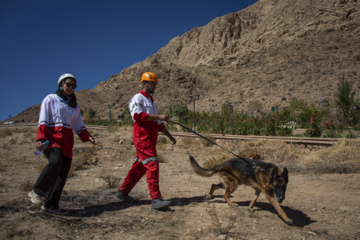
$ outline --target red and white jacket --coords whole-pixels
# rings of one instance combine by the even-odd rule
[[[78,135],[83,142],[87,142],[91,136],[85,127],[80,113],[80,109],[78,105],[74,108],[70,107],[63,99],[56,94],[48,94],[44,99],[41,105],[37,133],[36,141],[41,140],[49,140],[49,147],[56,147],[62,149],[62,154],[67,157],[72,158],[72,150],[74,143],[73,129]]]
[[[147,116],[150,114],[158,114],[158,110],[156,104],[151,96],[150,97],[142,90],[132,98],[129,103],[129,109],[134,123],[133,134],[133,138],[134,144],[136,148],[146,148],[151,144],[152,146],[156,146],[157,136],[158,138],[158,132],[165,128],[165,125],[160,120],[154,121],[146,121]]]

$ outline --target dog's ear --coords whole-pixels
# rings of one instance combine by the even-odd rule
[[[288,183],[288,171],[286,167],[284,167],[282,175],[286,180]]]
[[[275,168],[273,168],[271,175],[271,182],[275,181],[275,180],[278,176],[278,170],[275,166]]]

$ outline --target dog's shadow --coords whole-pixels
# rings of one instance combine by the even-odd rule
[[[311,224],[312,223],[316,222],[307,215],[301,211],[285,206],[281,206],[289,218],[293,220],[295,226],[299,227],[303,227]],[[175,198],[171,199],[172,205],[182,206],[198,202],[206,202],[206,201],[214,203],[222,203],[227,204],[225,200],[223,199],[223,195],[214,195],[211,200],[207,200],[205,196],[199,196],[188,198]],[[256,202],[255,207],[255,211],[268,211],[277,215],[277,212],[271,204],[266,202]],[[242,202],[234,202],[240,207],[247,207],[250,205],[250,201],[246,201]]]
[[[107,203],[88,206],[81,209],[71,209],[66,212],[63,216],[68,217],[72,217],[87,218],[99,216],[105,212],[114,212],[141,205],[150,205],[152,200],[137,200],[134,202],[127,202],[125,203],[116,201]],[[197,196],[185,198],[184,197],[176,198],[172,198],[171,201],[170,209],[166,209],[162,211],[172,211],[171,206],[184,206],[195,203],[207,202],[227,204],[222,195],[214,195],[211,200],[207,200],[205,196]],[[312,223],[316,222],[300,210],[293,209],[289,207],[285,206],[281,206],[289,218],[293,220],[295,226],[302,227],[309,225]],[[255,211],[268,211],[272,213],[277,214],[276,210],[274,208],[270,203],[264,202],[257,202],[255,205]],[[244,201],[242,202],[235,202],[238,206],[243,207],[248,207],[251,201]]]
[[[295,226],[302,227],[309,225],[313,223],[317,221],[311,219],[308,215],[301,211],[296,209],[290,208],[291,207],[281,205],[281,207],[289,218],[293,220],[293,223]],[[277,212],[273,206],[269,203],[265,202],[256,202],[254,208],[255,206],[255,212],[258,211],[268,211],[272,213],[277,214]],[[245,201],[247,202],[235,202],[240,206],[248,207],[250,205],[250,201]]]

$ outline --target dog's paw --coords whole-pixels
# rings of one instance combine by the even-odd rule
[[[285,221],[287,222],[286,223],[289,225],[293,225],[293,223],[294,225],[293,220],[289,219]]]
[[[209,200],[213,198],[213,196],[211,195],[206,195],[205,198],[207,200]]]
[[[231,207],[238,207],[239,205],[233,202],[228,202],[228,205]]]
[[[252,213],[256,212],[255,211],[255,209],[253,208],[249,208],[248,211]]]

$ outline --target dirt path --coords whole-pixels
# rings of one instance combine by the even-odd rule
[[[327,174],[319,175],[299,173],[291,173],[286,198],[282,205],[283,209],[294,222],[294,226],[286,225],[262,194],[256,205],[257,212],[251,213],[247,209],[254,192],[251,188],[240,186],[231,199],[237,203],[239,207],[229,207],[222,196],[223,190],[216,192],[215,199],[208,201],[204,200],[212,183],[219,182],[219,177],[204,178],[194,174],[188,161],[188,154],[193,155],[201,164],[215,153],[216,149],[210,147],[194,146],[190,147],[183,145],[179,138],[179,144],[173,145],[167,143],[159,145],[158,149],[161,160],[160,167],[160,186],[164,199],[171,200],[171,208],[167,211],[158,211],[150,210],[150,201],[145,177],[138,183],[130,195],[137,199],[137,203],[119,203],[115,197],[117,185],[109,187],[121,177],[120,184],[132,164],[134,148],[131,144],[131,131],[121,130],[113,133],[97,133],[97,137],[102,143],[102,149],[97,149],[92,156],[95,160],[89,165],[84,165],[83,169],[74,171],[68,180],[61,201],[61,208],[68,210],[63,216],[53,216],[40,213],[37,206],[33,206],[29,201],[27,193],[46,161],[44,157],[36,157],[32,154],[34,134],[20,132],[0,138],[1,149],[0,156],[0,213],[1,239],[360,239],[360,174]],[[76,147],[85,153],[90,145],[76,142]],[[27,135],[28,142],[22,141]]]

